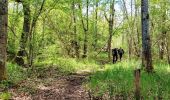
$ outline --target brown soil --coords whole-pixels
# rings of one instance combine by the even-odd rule
[[[10,93],[12,93],[12,100],[89,100],[89,96],[87,91],[85,90],[85,86],[82,84],[87,81],[86,77],[90,74],[77,73],[75,74],[68,75],[64,76],[50,77],[47,78],[31,79],[26,80],[19,84],[20,85],[9,90]],[[27,92],[24,92],[25,91]]]
[[[44,86],[40,87],[40,88],[35,96],[33,96],[33,100],[89,100],[88,98],[88,94],[82,85],[83,82],[85,82],[85,76],[81,75],[80,75],[76,74],[78,75],[73,75],[61,77],[53,82],[52,83],[52,84],[46,87]]]

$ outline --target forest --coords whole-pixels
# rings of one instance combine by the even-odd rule
[[[0,100],[170,100],[170,0],[0,0]]]

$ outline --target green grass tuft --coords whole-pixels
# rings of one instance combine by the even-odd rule
[[[131,95],[131,98],[134,98],[134,69],[140,67],[140,62],[136,61],[126,61],[124,62],[115,64],[111,64],[105,65],[105,69],[103,70],[98,71],[91,76],[90,75],[88,86],[89,88],[95,96],[101,96],[108,95],[108,97],[112,97],[118,95],[123,95],[126,99],[130,97]],[[170,68],[167,64],[163,64],[159,63],[154,65],[155,69],[155,73],[151,74],[149,74],[144,71],[141,72],[141,94],[143,98],[149,100],[160,97],[166,99],[170,99]]]

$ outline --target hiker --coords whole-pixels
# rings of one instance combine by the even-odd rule
[[[113,48],[115,49],[112,49],[113,62],[113,64],[117,62],[118,58],[118,48]]]
[[[118,52],[120,60],[120,62],[124,53],[124,51],[120,46],[120,49],[118,49]]]

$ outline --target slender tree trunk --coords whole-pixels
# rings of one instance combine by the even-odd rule
[[[153,72],[152,58],[151,49],[151,42],[149,32],[149,19],[148,4],[148,0],[141,0],[141,14],[142,30],[142,39],[143,55],[142,60],[143,64],[145,67],[147,72],[150,73],[148,72]]]
[[[87,56],[87,47],[88,49],[87,45],[88,41],[87,38],[89,25],[89,18],[88,20],[89,14],[89,0],[85,1],[87,2],[86,9],[86,14],[87,12],[86,19],[86,30],[83,31],[85,31],[84,36],[84,41],[83,54],[83,58],[86,58]]]
[[[23,31],[21,35],[20,43],[20,47],[18,53],[17,52],[17,57],[15,58],[15,62],[19,65],[23,66],[24,65],[24,61],[23,57],[26,56],[26,49],[25,51],[27,44],[28,38],[30,30],[31,19],[29,18],[31,18],[30,11],[30,7],[29,3],[22,1],[24,16],[24,18]]]
[[[166,38],[167,36],[166,40],[166,44],[167,54],[167,60],[169,65],[170,63],[170,35],[168,35],[169,33],[165,35],[167,35]]]
[[[166,28],[165,22],[166,24],[166,9],[163,7],[166,7],[166,2],[161,5],[162,6],[161,9],[163,9],[162,18],[161,31],[162,31],[160,35],[161,35],[161,40],[159,46],[159,57],[162,61],[164,59],[165,49],[165,39],[167,31],[166,32],[165,26]]]
[[[114,6],[115,0],[110,0],[110,10],[109,19],[105,13],[105,17],[108,22],[109,28],[109,37],[107,45],[108,54],[108,58],[110,62],[111,60],[111,47],[112,41],[113,31],[114,19],[115,11]]]
[[[76,14],[75,1],[76,0],[73,0],[72,4],[73,16],[73,29],[74,35],[73,33],[74,37],[73,36],[74,40],[74,44],[73,42],[74,49],[74,53],[78,59],[79,57],[79,47],[80,47],[78,42],[77,35],[77,28],[76,24],[77,24]]]
[[[139,10],[137,6],[137,0],[133,0],[135,1],[135,16],[136,20],[134,25],[136,25],[136,35],[137,39],[136,37],[137,41],[137,44],[136,42],[137,48],[136,46],[137,49],[137,53],[138,51],[137,57],[140,57],[140,50],[141,52],[140,48],[139,44],[140,46],[140,34],[138,24],[137,20],[138,22],[138,16]]]
[[[44,16],[43,21],[42,34],[42,40],[41,45],[43,49],[45,46],[45,34],[46,22],[46,18]]]
[[[29,46],[28,59],[27,57],[28,61],[28,66],[31,67],[32,67],[34,58],[35,58],[34,51],[35,36],[35,28],[39,17],[42,12],[43,8],[45,4],[46,0],[43,0],[40,8],[36,14],[35,12],[35,14],[32,21],[30,29],[28,38],[29,42]]]
[[[7,45],[7,34],[8,18],[8,0],[0,0],[0,81],[5,80],[7,78],[6,75],[6,65],[7,55],[6,51]]]
[[[161,36],[161,40],[159,44],[159,57],[162,61],[164,59],[165,49],[165,36],[166,32],[162,32]]]
[[[113,21],[111,21],[113,20],[109,21],[109,34],[108,47],[108,56],[110,62],[111,59],[111,46],[112,42],[113,30]]]
[[[81,16],[80,14],[81,18],[82,25],[84,32],[84,39],[83,50],[83,54],[82,58],[86,58],[87,56],[87,52],[88,46],[87,48],[88,39],[87,41],[88,37],[87,38],[88,34],[89,22],[89,21],[88,17],[89,19],[89,0],[86,0],[86,25],[85,25],[83,17],[83,16],[82,12],[83,14],[81,4],[79,4],[79,8],[81,12]]]
[[[132,53],[132,40],[131,36],[127,36],[128,40],[128,51],[129,59],[131,59]]]
[[[128,27],[127,32],[128,30],[127,37],[127,41],[129,49],[128,47],[128,53],[129,55],[128,56],[130,60],[133,53],[133,39],[132,41],[133,38],[132,33],[134,33],[134,27],[132,23],[131,25],[132,22],[132,13],[133,15],[132,8],[133,10],[132,5],[132,0],[131,1],[131,15],[130,13],[131,17],[131,18],[129,18],[128,11],[127,9],[125,0],[122,0],[123,4],[123,11],[124,15],[128,22]],[[134,19],[133,23],[135,21]]]
[[[98,0],[95,0],[95,34],[94,47],[95,51],[97,49],[98,37]]]

